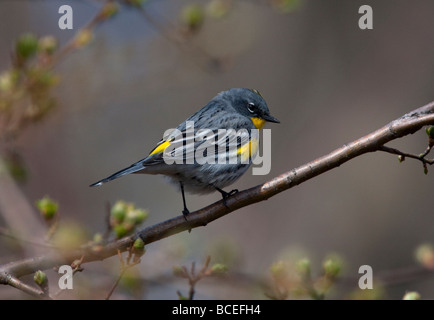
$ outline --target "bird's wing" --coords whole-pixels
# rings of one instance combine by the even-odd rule
[[[165,163],[172,164],[214,163],[238,163],[240,158],[244,163],[248,163],[250,155],[257,150],[257,145],[258,137],[252,137],[252,130],[254,127],[250,119],[243,116],[226,111],[222,108],[211,108],[211,110],[203,108],[198,112],[179,125],[177,128],[172,130],[168,136],[164,137],[142,162],[143,166],[148,166]]]

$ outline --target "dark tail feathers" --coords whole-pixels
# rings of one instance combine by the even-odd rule
[[[90,187],[99,186],[105,183],[123,176],[129,174],[139,171],[145,168],[144,167],[141,161],[130,166],[115,173],[108,177],[101,180],[90,185]]]

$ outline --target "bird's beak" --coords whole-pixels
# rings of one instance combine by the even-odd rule
[[[280,123],[280,121],[274,117],[269,114],[266,114],[262,116],[263,119],[269,122],[278,123]]]

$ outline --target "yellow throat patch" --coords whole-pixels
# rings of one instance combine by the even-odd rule
[[[266,121],[260,118],[256,117],[252,117],[250,118],[253,123],[257,129],[261,129],[265,124]]]

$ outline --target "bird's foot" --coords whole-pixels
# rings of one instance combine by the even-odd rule
[[[216,187],[216,190],[220,192],[222,196],[223,200],[223,205],[224,203],[225,207],[229,209],[229,206],[227,204],[227,199],[231,196],[239,192],[239,190],[237,189],[235,189],[229,192],[225,192],[225,191],[221,189]]]
[[[187,215],[190,213],[188,209],[187,208],[183,208],[185,209],[182,211],[183,216],[186,221],[189,221],[187,219]]]
[[[186,208],[184,208],[184,210],[182,212],[184,218],[186,222],[188,222],[187,215],[190,213],[188,209]],[[191,233],[191,229],[192,228],[188,229],[188,232]]]

